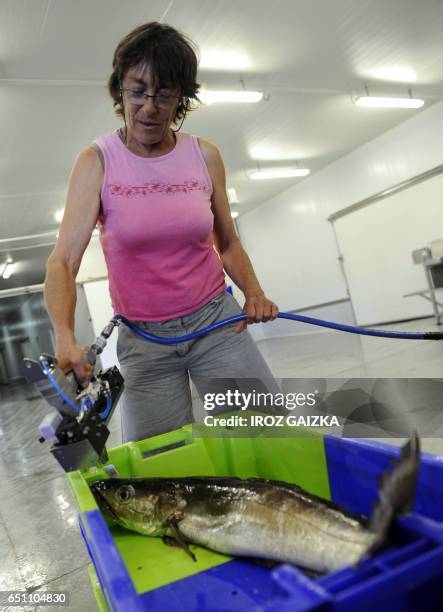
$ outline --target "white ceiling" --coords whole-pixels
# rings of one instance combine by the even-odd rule
[[[6,243],[4,239],[57,231],[53,213],[62,207],[69,173],[77,153],[100,135],[119,126],[105,88],[114,49],[120,38],[134,27],[146,21],[161,20],[187,33],[203,51],[231,51],[248,55],[251,66],[238,72],[201,70],[199,81],[213,88],[241,88],[240,78],[248,89],[263,90],[269,99],[254,105],[214,105],[198,109],[189,116],[182,129],[218,144],[226,163],[228,186],[236,189],[240,203],[234,207],[243,214],[304,178],[252,182],[245,173],[258,165],[251,152],[259,150],[264,158],[273,152],[275,159],[259,161],[261,168],[297,163],[315,172],[419,111],[368,109],[353,106],[350,97],[363,93],[365,82],[374,95],[406,95],[410,86],[415,97],[425,98],[425,109],[443,97],[443,1],[437,0],[276,0],[151,0],[0,0],[0,242],[0,264],[6,257],[9,245],[17,247],[20,242]],[[7,281],[0,278],[0,289],[43,280],[45,249],[10,252],[16,262],[21,253],[19,272]],[[395,82],[374,76],[374,71],[400,66],[415,71],[416,78]]]

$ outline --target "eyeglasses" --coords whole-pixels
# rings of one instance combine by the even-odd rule
[[[168,94],[158,93],[154,95],[147,94],[143,89],[135,89],[121,88],[120,90],[123,94],[125,92],[128,94],[128,98],[131,103],[135,105],[144,105],[149,98],[153,98],[154,104],[159,108],[168,108],[172,107],[176,100],[183,100],[183,97],[179,96],[175,96]]]

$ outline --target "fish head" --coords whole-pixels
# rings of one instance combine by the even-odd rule
[[[136,479],[129,480],[115,479],[111,478],[94,482],[89,486],[101,511],[120,525],[126,528],[146,535],[157,536],[164,535],[169,518],[177,511],[178,507],[177,501],[169,491],[160,489],[154,486],[150,488],[146,483],[138,483]]]

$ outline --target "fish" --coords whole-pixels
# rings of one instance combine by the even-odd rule
[[[310,493],[295,484],[259,478],[248,478],[201,476],[169,478],[134,478],[130,479],[110,478],[91,483],[90,488],[102,512],[122,527],[147,536],[164,538],[165,542],[181,546],[195,561],[195,556],[189,547],[189,542],[229,556],[249,557],[289,563],[321,573],[335,571],[349,565],[354,566],[387,543],[389,531],[396,514],[410,511],[414,500],[419,464],[419,440],[415,433],[402,449],[400,456],[391,469],[384,472],[380,481],[379,499],[370,518],[355,514],[331,502]]]

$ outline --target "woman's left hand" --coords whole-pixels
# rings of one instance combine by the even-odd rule
[[[247,315],[247,319],[240,321],[235,327],[235,332],[240,333],[246,328],[248,324],[271,321],[276,319],[279,311],[277,306],[263,294],[246,296],[246,300],[242,311]]]

